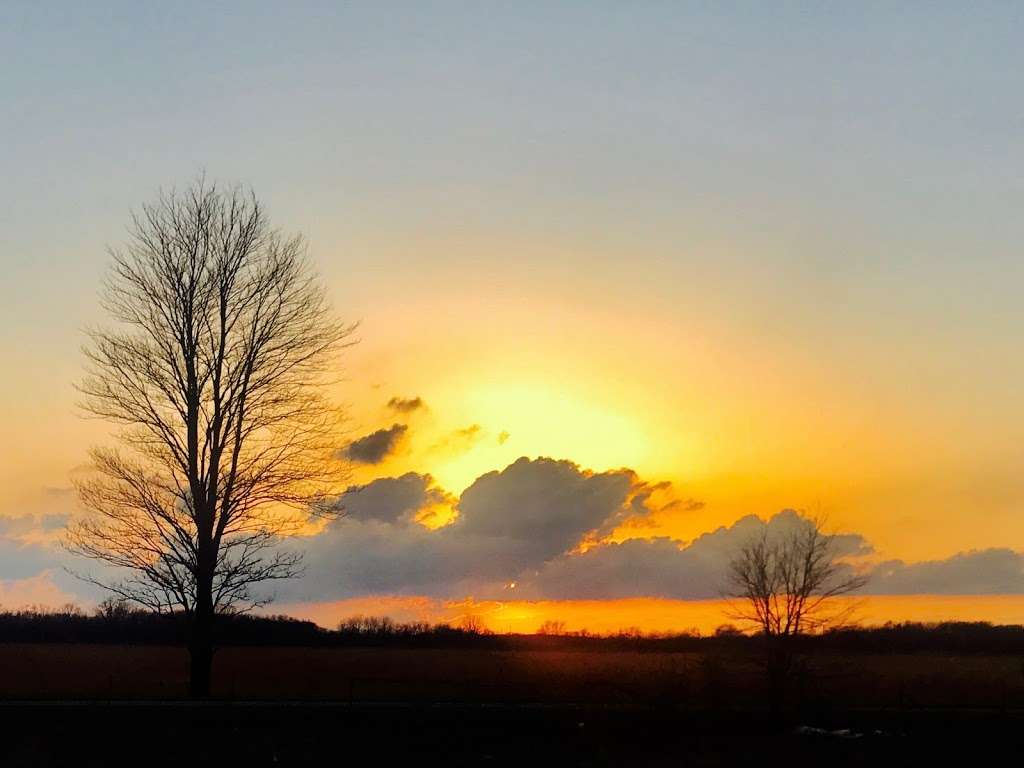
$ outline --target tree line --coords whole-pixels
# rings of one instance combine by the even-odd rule
[[[694,630],[684,632],[646,633],[633,629],[603,634],[580,630],[528,634],[488,632],[454,623],[396,622],[387,617],[357,616],[344,619],[333,629],[284,615],[218,614],[214,622],[214,640],[220,646],[380,647],[409,648],[476,648],[492,650],[549,650],[734,653],[760,655],[764,649],[765,636],[740,632],[731,625],[725,625],[705,636]],[[0,643],[32,643],[182,645],[188,640],[188,617],[182,613],[157,613],[108,600],[91,614],[72,604],[56,610],[30,609],[0,612]],[[1006,655],[1017,656],[1024,645],[1024,626],[969,622],[916,623],[909,622],[870,627],[842,627],[793,639],[795,653],[922,653]]]

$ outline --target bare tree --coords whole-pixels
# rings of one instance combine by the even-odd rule
[[[781,533],[764,530],[761,535],[743,546],[729,564],[730,597],[736,600],[729,617],[757,627],[769,642],[766,667],[773,709],[779,707],[784,699],[787,681],[793,671],[794,657],[791,639],[803,633],[822,630],[847,618],[853,608],[838,605],[836,598],[850,594],[865,585],[866,579],[840,560],[837,537],[824,533],[819,519],[800,518],[798,526]]]
[[[822,629],[846,617],[849,611],[837,608],[835,598],[851,593],[864,586],[867,580],[839,559],[835,536],[824,533],[819,519],[800,518],[800,524],[790,530],[773,536],[766,527],[760,536],[744,545],[729,563],[730,597],[740,600],[740,606],[733,611],[733,618],[755,625],[765,636],[784,637]]]
[[[121,449],[101,448],[91,451],[94,471],[77,485],[86,515],[68,529],[68,549],[128,572],[124,580],[91,579],[117,596],[159,612],[182,611],[189,618],[190,688],[195,697],[209,694],[215,613],[248,610],[266,601],[255,585],[297,575],[300,557],[279,548],[282,538],[299,531],[314,515],[332,515],[345,472],[335,445],[337,414],[323,392],[337,352],[347,344],[352,328],[334,320],[299,236],[287,237],[270,227],[264,209],[251,192],[225,190],[201,180],[183,193],[162,194],[133,217],[129,241],[123,248],[111,250],[112,266],[101,295],[102,305],[114,322],[114,328],[89,331],[86,378],[79,385],[86,413],[118,424]]]

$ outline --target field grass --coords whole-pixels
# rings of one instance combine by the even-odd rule
[[[606,650],[524,650],[377,648],[239,647],[221,648],[215,662],[215,702],[185,701],[188,656],[181,647],[0,643],[0,765],[18,767],[138,765],[214,765],[280,766],[349,763],[391,764],[616,766],[751,765],[785,754],[789,763],[838,766],[946,764],[979,760],[982,749],[1019,752],[1024,744],[1024,684],[1020,660],[1012,655],[817,653],[803,656],[784,713],[768,711],[762,667],[751,653]]]
[[[753,654],[624,651],[361,648],[236,647],[219,649],[215,660],[214,695],[222,699],[279,700],[541,703],[628,707],[669,706],[684,709],[756,708],[764,702],[764,676]],[[820,708],[1024,708],[1024,667],[1020,658],[1008,655],[979,655],[818,653],[801,658],[800,672],[793,676],[791,695],[795,703]],[[0,699],[174,699],[186,696],[188,653],[180,647],[98,645],[0,644]]]

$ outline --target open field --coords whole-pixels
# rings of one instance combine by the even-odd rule
[[[9,766],[182,765],[287,766],[357,762],[465,765],[657,766],[678,765],[748,765],[785,755],[790,764],[879,765],[974,759],[1000,749],[1020,750],[1024,731],[1024,676],[1019,658],[1013,654],[861,653],[818,652],[804,656],[783,713],[768,711],[759,659],[753,653],[604,650],[520,650],[405,648],[229,647],[217,652],[213,702],[186,700],[187,653],[179,646],[0,644],[0,765]]]
[[[497,650],[466,648],[364,648],[234,647],[219,650],[215,660],[214,696],[227,699],[368,702],[481,702],[562,704],[640,708],[755,710],[764,706],[763,675],[755,653],[594,650]],[[790,705],[816,712],[839,708],[893,709],[1024,709],[1024,661],[1011,654],[861,653],[819,651],[803,657],[790,692]],[[0,699],[176,699],[186,695],[187,654],[181,647],[100,645],[0,644]]]

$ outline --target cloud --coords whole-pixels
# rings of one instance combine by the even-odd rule
[[[356,462],[366,464],[378,464],[394,451],[408,429],[407,425],[396,423],[389,428],[378,430],[370,434],[352,441],[342,452],[344,457]]]
[[[306,578],[285,587],[287,600],[336,599],[374,593],[424,594],[438,596],[501,595],[507,583],[542,568],[546,562],[575,548],[586,536],[641,511],[634,502],[638,489],[646,488],[629,469],[594,473],[567,461],[521,458],[501,471],[490,472],[478,478],[457,500],[455,522],[433,531],[416,523],[425,508],[442,500],[449,504],[455,501],[442,490],[431,485],[429,476],[411,473],[398,478],[384,478],[363,487],[342,499],[350,514],[329,524],[322,533],[305,541]]]
[[[959,553],[949,558],[908,564],[898,560],[883,562],[874,568],[865,592],[873,594],[1024,594],[1024,555],[1007,548],[990,548]]]
[[[514,581],[517,600],[604,600],[643,597],[692,600],[719,598],[725,589],[728,563],[742,544],[760,535],[778,537],[809,524],[799,513],[786,509],[765,520],[751,514],[687,542],[664,537],[608,541],[611,531],[643,535],[645,522],[664,509],[675,512],[699,509],[702,502],[674,497],[670,484],[644,481],[630,468],[595,473],[566,460],[523,457],[501,470],[482,474],[457,499],[439,486],[430,475],[412,472],[348,488],[339,501],[347,514],[325,526],[319,534],[288,542],[306,555],[304,578],[275,585],[279,598],[292,603],[330,601],[380,595],[428,596],[439,600],[506,600],[514,594],[507,586]],[[959,553],[945,559],[913,563],[891,560],[867,567],[870,577],[863,594],[1024,594],[1024,555],[1005,547]],[[94,598],[87,588],[64,576],[60,566],[67,564],[74,570],[90,570],[94,564],[70,557],[53,546],[51,533],[64,525],[66,515],[0,518],[0,578],[9,594],[24,594],[43,574],[64,593]],[[845,533],[834,538],[834,552],[840,558],[864,558],[873,553],[869,542],[859,533]],[[379,432],[403,434],[403,424]]]
[[[413,521],[418,513],[435,505],[451,502],[451,497],[441,489],[435,486],[430,476],[411,472],[396,478],[381,478],[361,486],[352,486],[341,496],[340,505],[347,516],[360,521],[375,520],[391,524]]]
[[[464,534],[494,537],[529,548],[529,564],[535,564],[573,548],[584,535],[623,515],[637,478],[631,470],[597,473],[582,470],[572,462],[541,458],[531,461],[524,456],[500,472],[494,471],[479,477],[461,496],[459,504],[461,530]]]
[[[811,523],[793,510],[784,510],[766,521],[752,515],[687,542],[666,538],[636,538],[617,543],[603,541],[594,534],[652,514],[651,495],[668,490],[663,483],[644,483],[629,469],[598,473],[585,470],[568,461],[522,458],[502,470],[480,476],[457,500],[457,520],[435,531],[415,523],[421,507],[451,497],[433,485],[429,476],[413,474],[382,479],[352,492],[349,514],[307,543],[307,578],[285,597],[294,600],[334,600],[372,594],[426,595],[445,598],[505,599],[509,584],[515,581],[517,598],[542,600],[631,598],[712,599],[723,595],[729,561],[743,544],[763,533],[776,538]],[[862,557],[872,552],[870,544],[859,534],[842,534],[833,539],[837,558]],[[690,500],[666,507],[698,508],[700,503]]]
[[[743,544],[764,534],[771,538],[781,537],[810,523],[793,510],[784,510],[766,522],[754,515],[746,516],[733,524],[702,535],[688,544],[667,538],[637,539],[599,545],[579,554],[567,554],[549,561],[535,576],[524,579],[521,584],[524,592],[535,596],[563,599],[602,599],[632,597],[656,597],[680,599],[711,599],[721,597],[727,590],[727,574],[729,561]],[[833,552],[837,558],[866,555],[872,550],[864,538],[854,533],[833,538]]]
[[[401,413],[410,413],[427,407],[421,397],[417,396],[413,398],[403,398],[395,396],[388,401],[387,406],[391,409]]]
[[[498,445],[503,445],[511,437],[510,433],[506,430],[502,430],[496,438]]]

